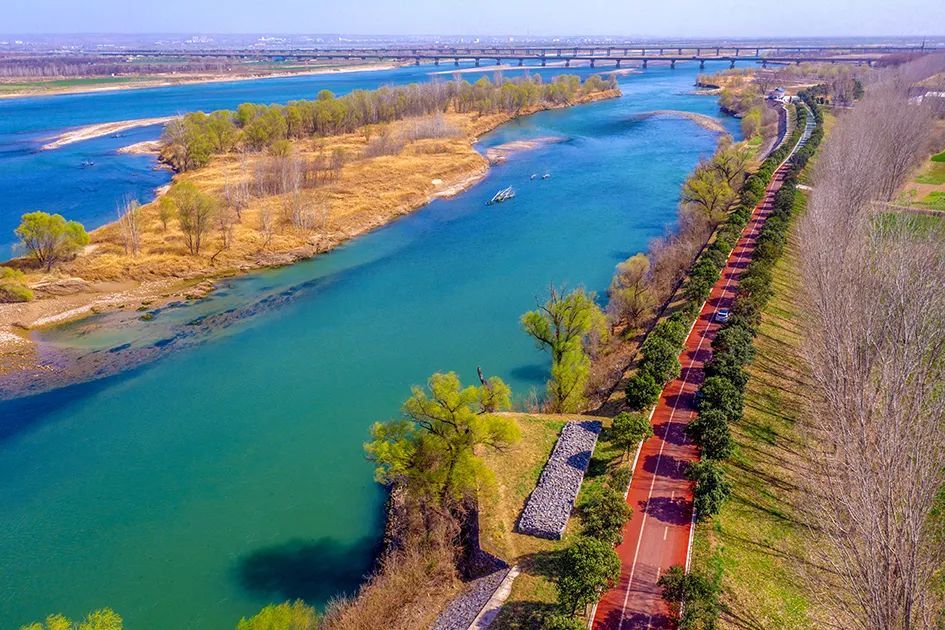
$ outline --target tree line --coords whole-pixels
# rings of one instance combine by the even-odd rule
[[[142,59],[130,61],[118,60],[92,55],[58,55],[54,57],[29,55],[0,55],[0,77],[32,79],[125,76],[177,72],[229,72],[235,68],[231,64],[213,59],[205,59],[192,58],[181,61],[166,60],[149,62]]]
[[[665,385],[680,375],[682,367],[678,359],[691,326],[701,310],[755,208],[762,198],[774,172],[800,138],[806,121],[806,110],[797,105],[795,130],[779,149],[768,156],[756,172],[746,177],[742,168],[740,191],[726,196],[728,205],[719,208],[717,217],[724,217],[715,230],[715,239],[700,252],[688,271],[682,294],[686,301],[671,316],[661,321],[650,331],[641,347],[641,357],[636,372],[627,382],[625,394],[630,416],[645,419],[649,408],[656,404]],[[732,444],[727,424],[741,417],[743,389],[748,379],[741,368],[752,356],[752,331],[746,331],[736,315],[731,326],[720,332],[714,346],[717,353],[706,368],[706,379],[699,393],[699,418],[687,427],[687,432],[702,448],[703,460],[689,467],[687,474],[695,483],[694,509],[698,517],[703,519],[715,514],[732,489],[718,460],[731,454]],[[685,627],[712,627],[700,625],[718,616],[719,578],[688,574],[678,566],[661,578],[665,598],[677,605],[685,598],[686,606],[680,623]],[[788,217],[793,204],[793,181],[778,198],[770,227],[766,227],[758,245],[760,260],[752,274],[746,272],[746,288],[770,282],[770,267],[780,254]],[[711,160],[699,166],[690,180],[713,178],[721,185],[725,181]],[[798,170],[803,167],[820,138],[819,131],[809,147],[797,153],[792,160],[792,168]],[[708,226],[713,225],[711,207],[700,202],[697,206]],[[635,268],[644,270],[646,257],[637,254]],[[763,304],[752,302],[758,317]],[[734,210],[725,212],[737,198],[738,204]],[[736,312],[748,309],[744,300]],[[688,182],[686,188],[700,190]],[[618,277],[627,269],[618,269]]]
[[[831,575],[815,586],[839,625],[860,628],[940,628],[943,618],[942,566],[945,561],[945,466],[945,397],[942,390],[945,374],[945,235],[939,218],[931,221],[889,212],[887,205],[916,167],[942,146],[942,135],[936,132],[942,114],[926,103],[909,102],[910,89],[917,85],[942,87],[945,55],[930,55],[897,68],[879,70],[855,109],[840,117],[813,166],[811,200],[798,225],[802,285],[807,306],[802,351],[811,378],[809,406],[806,412],[811,442],[825,447],[811,453],[807,492],[811,517],[816,520],[822,544],[810,548],[811,559]]]
[[[530,108],[566,104],[582,96],[617,87],[616,80],[592,76],[582,82],[576,75],[559,75],[547,83],[538,74],[520,78],[491,80],[486,76],[473,83],[458,78],[452,81],[420,83],[369,90],[355,90],[339,98],[325,89],[313,100],[292,101],[286,105],[241,104],[236,110],[221,110],[210,113],[197,112],[185,115],[166,126],[163,137],[162,159],[176,170],[185,171],[206,165],[211,157],[241,148],[252,151],[267,149],[283,140],[351,133],[363,126],[450,111],[469,112],[481,115],[496,113],[516,114]]]

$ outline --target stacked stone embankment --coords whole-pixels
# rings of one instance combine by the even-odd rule
[[[470,583],[462,593],[452,600],[440,614],[430,630],[466,630],[470,628],[482,609],[490,600],[511,569],[506,564],[489,574],[479,578]]]
[[[560,539],[567,524],[602,427],[599,421],[568,422],[562,430],[561,434],[543,470],[537,485],[526,503],[518,524],[518,532],[547,539]]]

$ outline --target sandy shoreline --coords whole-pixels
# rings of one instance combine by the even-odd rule
[[[92,124],[68,131],[60,135],[50,142],[42,146],[42,150],[54,150],[74,143],[105,136],[140,127],[156,125],[164,125],[178,117],[175,116],[109,122]]]
[[[186,77],[170,76],[152,80],[143,80],[135,83],[101,86],[76,86],[59,88],[43,89],[39,86],[19,92],[0,94],[0,100],[44,96],[49,96],[117,91],[200,84],[258,80],[341,73],[389,70],[401,67],[400,64],[362,64],[350,66],[336,66],[297,72],[279,72],[247,75],[237,74]]]
[[[707,130],[722,134],[728,134],[728,131],[721,122],[717,119],[707,115],[691,112],[675,110],[656,110],[635,115],[637,119],[645,119],[655,117],[668,117],[685,118],[690,120]]]
[[[144,141],[123,147],[117,150],[118,154],[139,155],[145,155],[156,156],[160,153],[161,144],[161,140],[153,140],[151,141]]]
[[[568,137],[556,136],[546,136],[533,139],[512,141],[489,148],[486,152],[486,157],[491,164],[497,164],[503,162],[512,155],[521,152],[535,149],[548,144],[564,142],[568,140]]]

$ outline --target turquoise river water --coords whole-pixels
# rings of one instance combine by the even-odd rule
[[[623,98],[529,116],[483,137],[481,148],[517,139],[559,135],[567,140],[517,155],[491,171],[485,181],[454,199],[442,200],[313,260],[228,281],[205,302],[159,310],[151,322],[126,322],[121,315],[100,316],[41,334],[48,344],[94,352],[125,344],[142,347],[183,336],[194,321],[221,321],[205,338],[151,363],[97,381],[0,404],[0,628],[11,628],[56,611],[76,616],[105,605],[121,612],[130,628],[228,628],[266,603],[299,597],[319,606],[336,594],[353,591],[371,565],[383,524],[383,495],[361,450],[372,421],[394,417],[411,384],[422,383],[431,372],[453,370],[472,383],[477,366],[508,381],[518,397],[544,385],[549,363],[521,331],[517,320],[553,282],[603,291],[616,264],[674,225],[680,184],[699,159],[712,152],[718,136],[683,118],[638,116],[651,110],[685,110],[720,117],[715,98],[692,94],[696,69],[679,66],[620,77]],[[115,198],[128,191],[144,197],[167,177],[148,159],[114,155],[115,147],[157,134],[154,128],[38,154],[36,145],[56,130],[80,124],[234,105],[242,100],[281,102],[327,88],[338,90],[429,78],[430,67],[390,71],[0,102],[0,232],[7,233],[19,212],[31,207],[68,211],[92,226],[111,220]],[[483,205],[495,191],[512,184],[519,194],[507,204]],[[75,166],[92,155],[96,168]],[[530,181],[530,174],[546,172],[552,177]],[[735,133],[735,121],[723,121]]]

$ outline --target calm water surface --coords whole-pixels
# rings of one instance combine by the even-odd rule
[[[615,265],[674,224],[680,183],[699,158],[712,152],[717,136],[684,119],[637,119],[634,114],[657,109],[681,109],[718,116],[715,99],[690,94],[696,69],[681,67],[675,71],[657,68],[621,80],[623,98],[562,111],[545,112],[510,124],[482,139],[483,148],[515,139],[554,135],[568,140],[516,156],[493,170],[483,183],[453,200],[442,200],[315,260],[231,281],[204,303],[160,311],[152,322],[118,327],[121,316],[106,316],[43,334],[50,343],[94,350],[124,343],[143,345],[178,334],[197,317],[242,310],[256,313],[216,332],[208,342],[118,376],[36,397],[0,404],[0,590],[0,628],[13,627],[56,610],[75,616],[106,604],[120,611],[131,628],[227,628],[268,602],[301,597],[319,606],[336,593],[354,590],[371,561],[382,526],[382,495],[361,452],[371,421],[393,417],[410,387],[435,371],[455,370],[470,383],[478,366],[507,380],[519,396],[543,385],[549,363],[519,329],[517,319],[553,281],[603,291]],[[157,115],[175,110],[229,106],[244,100],[277,101],[312,94],[324,85],[340,91],[334,76],[179,89],[176,99],[127,94],[41,99],[53,121],[15,130],[1,113],[3,143],[13,136],[38,137],[45,128],[96,120],[88,110],[124,103],[114,119]],[[73,192],[68,153],[35,154],[10,148],[12,159],[48,161],[47,190],[21,192],[45,201],[60,195],[71,208],[85,195]],[[115,157],[114,184],[148,190],[148,170]],[[507,184],[519,191],[514,201],[486,208],[484,201]],[[75,152],[112,151],[112,139],[75,145]],[[0,161],[0,200],[12,190],[6,157]],[[95,191],[104,198],[115,194],[103,180]],[[529,175],[548,171],[551,179],[531,181]],[[376,79],[358,74],[357,88]]]

